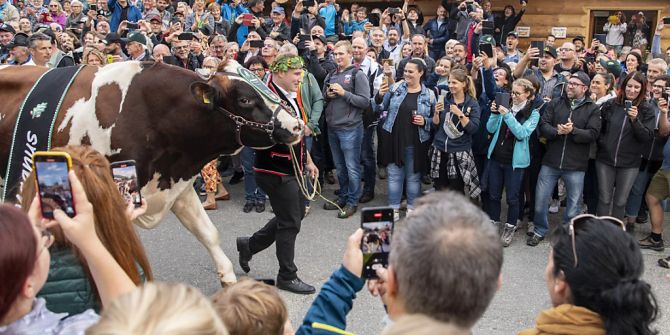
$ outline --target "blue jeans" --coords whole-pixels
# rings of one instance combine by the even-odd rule
[[[579,213],[579,202],[583,188],[585,171],[563,170],[557,169],[542,165],[538,179],[536,189],[535,214],[533,219],[535,228],[535,234],[544,237],[548,231],[548,207],[555,187],[559,178],[562,177],[565,183],[567,195],[566,202],[566,208],[563,218],[563,223],[567,222]]]
[[[487,207],[487,212],[490,218],[495,221],[500,221],[501,205],[501,199],[504,186],[506,193],[506,201],[508,206],[507,217],[507,223],[516,226],[520,211],[519,209],[520,205],[519,196],[522,184],[525,169],[520,168],[514,169],[511,164],[503,164],[491,158],[488,165],[488,193],[489,203]]]
[[[244,172],[244,179],[245,199],[247,202],[260,203],[265,203],[266,199],[266,195],[264,191],[256,185],[255,171],[253,169],[255,158],[255,152],[252,148],[244,147],[240,153],[241,164]]]
[[[406,182],[407,204],[408,209],[412,209],[414,201],[420,194],[421,188],[421,173],[414,173],[414,147],[410,146],[405,148],[404,159],[404,166],[398,166],[392,162],[387,166],[388,180],[388,205],[394,209],[399,209],[404,185]]]
[[[330,129],[328,134],[330,147],[337,172],[340,189],[338,203],[354,206],[358,206],[358,202],[361,194],[361,164],[360,160],[361,156],[361,147],[363,136],[363,125],[353,129]]]
[[[374,193],[376,182],[376,170],[377,166],[376,161],[374,143],[374,138],[376,127],[368,127],[364,129],[364,133],[361,151],[361,160],[363,167],[363,178],[364,186],[363,193]]]

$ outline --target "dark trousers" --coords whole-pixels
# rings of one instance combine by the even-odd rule
[[[440,162],[439,171],[439,178],[433,180],[434,182],[434,188],[438,191],[446,190],[450,190],[464,194],[465,186],[459,166],[456,164],[457,177],[451,180],[448,176],[447,167],[448,155],[455,155],[452,153],[442,153],[442,157]]]
[[[373,194],[375,189],[376,181],[376,172],[377,164],[374,145],[374,138],[376,127],[365,127],[361,151],[361,162],[363,166],[363,179],[364,185],[362,194],[368,193]]]
[[[253,255],[276,243],[276,254],[279,264],[279,271],[278,278],[285,280],[292,280],[297,278],[297,268],[294,262],[295,244],[296,237],[300,230],[301,222],[304,215],[305,199],[300,190],[296,178],[292,176],[284,177],[263,173],[257,173],[256,178],[258,184],[268,195],[275,215],[265,226],[252,235],[249,241],[249,247]]]
[[[588,167],[584,179],[583,200],[587,207],[587,212],[590,214],[595,215],[597,210],[598,198],[598,181],[595,166],[595,159],[589,159],[588,163]]]
[[[506,191],[506,201],[508,206],[507,219],[506,223],[516,226],[519,218],[519,195],[522,184],[525,169],[519,168],[514,169],[511,164],[503,164],[491,158],[488,167],[488,189],[489,203],[487,209],[487,213],[492,220],[496,221],[500,221],[501,205],[501,200],[503,189]]]

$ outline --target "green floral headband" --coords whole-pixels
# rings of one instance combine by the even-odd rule
[[[270,67],[271,72],[286,72],[292,69],[302,69],[304,66],[304,62],[301,56],[281,56],[275,60]]]

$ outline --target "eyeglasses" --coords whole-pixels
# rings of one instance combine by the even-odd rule
[[[564,52],[575,51],[574,49],[568,48],[559,48],[559,51]]]
[[[274,45],[272,44],[264,44],[264,47],[267,48],[274,48]]]
[[[176,50],[187,49],[190,47],[188,46],[175,46],[174,49]]]
[[[511,94],[511,95],[516,96],[520,96],[524,93],[520,92],[516,92],[512,91]]]
[[[572,82],[568,82],[567,85],[570,86],[574,87],[575,86],[587,86],[581,83]]]
[[[54,238],[53,234],[47,229],[43,229],[42,231],[41,229],[40,241],[40,245],[41,243],[42,247],[38,253],[38,257],[40,255],[43,250],[48,249],[53,245],[55,239]]]
[[[250,71],[255,72],[265,72],[265,69],[263,68],[257,68],[255,69],[251,68]]]
[[[626,231],[625,223],[619,219],[614,217],[608,216],[597,216],[590,214],[582,214],[576,216],[570,220],[569,227],[569,233],[571,237],[572,247],[574,258],[574,267],[577,267],[578,263],[578,259],[576,249],[576,244],[575,239],[576,231],[575,227],[582,223],[586,221],[585,219],[594,218],[592,219],[604,220],[610,223],[621,227],[624,232]]]

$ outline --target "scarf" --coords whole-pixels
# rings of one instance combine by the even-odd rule
[[[541,312],[537,318],[535,328],[522,331],[517,334],[519,335],[606,335],[603,322],[599,315],[585,308],[568,304],[564,304]]]

